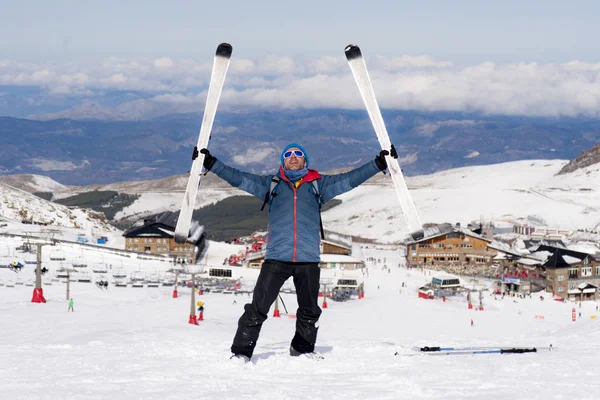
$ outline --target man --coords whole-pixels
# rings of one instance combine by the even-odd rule
[[[320,205],[358,186],[377,173],[386,169],[387,164],[384,156],[391,153],[383,149],[375,159],[349,172],[335,175],[322,175],[315,170],[309,169],[309,158],[305,149],[297,143],[291,143],[284,148],[280,157],[281,165],[276,175],[279,180],[272,191],[272,175],[261,176],[240,171],[226,165],[210,154],[207,149],[200,150],[205,156],[204,167],[229,183],[267,202],[269,206],[269,219],[266,256],[254,289],[252,303],[244,305],[245,312],[238,321],[238,328],[231,347],[232,356],[248,362],[252,356],[264,321],[283,284],[289,277],[293,277],[298,303],[296,330],[290,346],[290,355],[314,354],[318,328],[318,320],[321,313],[318,301],[320,270]],[[398,156],[392,145],[392,156]],[[318,189],[314,188],[316,180]],[[193,159],[197,154],[196,148]]]
[[[68,311],[70,311],[74,312],[74,302],[73,298],[70,298],[68,305]]]

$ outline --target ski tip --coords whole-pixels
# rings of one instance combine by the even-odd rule
[[[347,60],[349,61],[362,57],[362,54],[360,48],[356,45],[351,44],[345,47],[345,52]]]
[[[228,43],[221,43],[217,48],[216,52],[216,56],[230,58],[232,53],[232,46]]]
[[[180,244],[184,244],[187,240],[187,236],[179,234],[176,233],[174,239],[176,243]]]

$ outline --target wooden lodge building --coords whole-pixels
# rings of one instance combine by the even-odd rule
[[[494,257],[498,254],[498,250],[489,246],[493,241],[473,231],[461,228],[459,224],[454,227],[450,224],[446,223],[426,228],[424,237],[418,240],[410,241],[406,243],[407,249],[407,265],[420,266],[451,265],[468,265],[491,266],[494,262]]]
[[[193,232],[186,243],[182,244],[175,243],[174,235],[177,219],[177,214],[170,212],[164,212],[153,217],[141,220],[137,222],[128,230],[123,235],[125,238],[125,249],[141,253],[167,255],[173,258],[175,262],[195,263],[197,259],[204,249],[206,235],[204,231],[204,227],[193,221],[191,231]]]

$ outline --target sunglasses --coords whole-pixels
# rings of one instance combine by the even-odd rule
[[[284,158],[289,158],[293,155],[295,155],[297,157],[304,157],[304,153],[300,150],[295,150],[293,151],[288,151],[284,153]]]

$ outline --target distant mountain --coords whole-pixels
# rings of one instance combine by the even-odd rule
[[[558,174],[566,174],[584,168],[600,163],[600,143],[592,148],[584,151],[568,163],[560,170]]]
[[[42,174],[68,185],[110,184],[115,182],[152,180],[186,173],[191,165],[191,151],[196,142],[202,116],[198,113],[169,115],[149,120],[133,121],[113,121],[60,119],[44,121],[0,117],[0,174]],[[571,159],[600,142],[600,120],[569,118],[562,119],[476,115],[476,114],[384,110],[383,114],[392,141],[398,150],[401,164],[406,175],[426,174],[458,167],[490,164],[527,159]],[[270,174],[278,170],[280,149],[293,140],[302,143],[310,155],[311,167],[319,170],[352,167],[373,159],[380,149],[366,111],[312,109],[308,110],[248,110],[236,112],[218,112],[209,149],[215,156],[233,166],[255,173]],[[89,115],[102,116],[104,108],[88,104]]]

